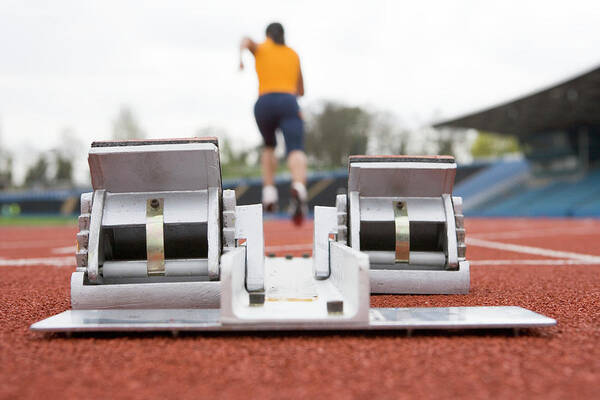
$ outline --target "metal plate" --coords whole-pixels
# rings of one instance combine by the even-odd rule
[[[89,151],[88,159],[92,182],[92,186],[95,190],[104,189],[108,192],[112,193],[189,191],[206,190],[210,187],[221,187],[220,165],[218,149],[213,143],[186,143],[184,144],[152,144],[140,146],[92,147]]]
[[[123,140],[105,141],[93,141],[91,147],[111,147],[134,146],[156,145],[165,144],[177,144],[200,143],[211,143],[218,146],[218,137],[205,137],[197,138],[194,137],[190,138],[184,138],[162,139]]]
[[[402,201],[393,201],[395,228],[395,263],[410,263],[410,234],[409,221],[406,202]]]
[[[370,313],[370,322],[367,326],[359,325],[338,324],[334,321],[326,324],[278,325],[273,323],[241,324],[230,324],[224,325],[220,323],[220,311],[216,309],[113,310],[69,310],[34,324],[29,328],[34,331],[57,332],[143,331],[249,331],[282,330],[403,330],[423,329],[442,330],[467,329],[505,329],[546,327],[556,325],[555,320],[523,308],[512,306],[500,306],[496,307],[448,307],[426,308],[371,308]]]
[[[164,230],[164,218],[163,214],[164,202],[164,198],[147,199],[146,210],[146,236],[147,258],[147,276],[163,276],[165,272]]]
[[[456,163],[408,162],[354,162],[349,165],[348,193],[355,191],[359,192],[360,197],[438,197],[445,193],[452,193],[456,170]]]
[[[349,158],[349,163],[362,162],[420,162],[443,163],[454,163],[455,161],[453,156],[444,155],[422,156],[396,155],[382,155],[378,156],[356,155],[350,155]]]

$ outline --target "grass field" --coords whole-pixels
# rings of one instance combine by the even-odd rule
[[[73,216],[45,216],[0,216],[0,226],[45,226],[68,225],[73,225],[77,223],[77,218]]]

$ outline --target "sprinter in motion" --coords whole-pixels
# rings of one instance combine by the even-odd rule
[[[247,48],[254,56],[259,85],[258,91],[259,96],[254,107],[254,113],[257,124],[264,141],[261,159],[263,183],[262,201],[265,211],[276,212],[278,201],[278,193],[274,183],[277,161],[275,154],[276,138],[275,133],[278,128],[282,131],[285,141],[287,162],[292,176],[290,203],[289,211],[295,224],[300,225],[307,213],[306,168],[307,163],[304,148],[304,125],[296,97],[304,95],[303,79],[299,57],[296,52],[285,44],[284,31],[282,24],[274,22],[267,26],[265,42],[258,43],[247,37],[242,38],[240,45],[240,69],[244,68],[241,55]]]

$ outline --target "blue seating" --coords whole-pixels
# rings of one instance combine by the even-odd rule
[[[513,179],[517,176],[528,171],[529,166],[526,160],[516,160],[504,161],[505,160],[495,163],[479,172],[476,173],[460,182],[454,189],[455,195],[460,196],[464,198],[468,198],[490,188],[490,183],[498,183]]]
[[[525,214],[533,216],[572,216],[577,212],[580,204],[590,202],[600,190],[600,170],[593,172],[576,182],[565,182],[538,202],[530,204],[524,208]]]
[[[575,216],[579,217],[588,216],[600,216],[600,169],[595,169],[578,179],[556,179],[540,186],[527,186],[514,188],[504,193],[496,199],[467,212],[468,215],[487,216],[543,216],[558,217]]]

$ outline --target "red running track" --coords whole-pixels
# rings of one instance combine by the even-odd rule
[[[25,228],[0,228],[0,398],[174,398],[373,398],[596,398],[600,385],[600,249],[600,220],[515,219],[471,219],[466,221],[469,244],[467,256],[472,262],[472,289],[469,295],[437,296],[372,296],[372,305],[385,307],[469,305],[519,305],[558,319],[556,328],[531,330],[515,338],[503,332],[463,333],[418,333],[409,338],[393,333],[202,334],[186,334],[176,338],[162,334],[74,336],[46,335],[28,332],[29,324],[69,308],[69,277],[73,269],[74,227]],[[265,228],[266,252],[297,255],[311,251],[312,225],[297,229],[285,221],[266,221]]]

